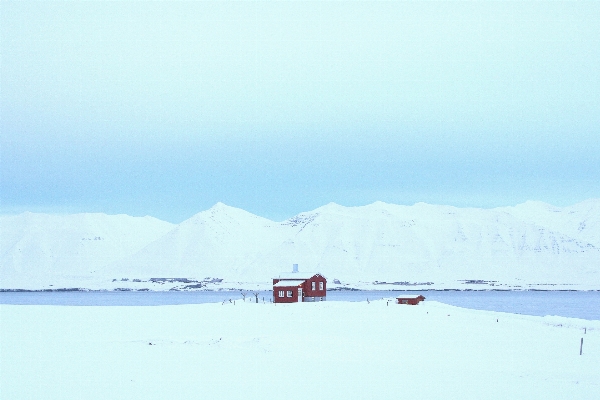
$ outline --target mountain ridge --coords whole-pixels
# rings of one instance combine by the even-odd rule
[[[57,277],[89,279],[171,277],[216,277],[244,282],[265,281],[285,270],[293,263],[299,263],[304,269],[317,270],[329,277],[349,281],[422,281],[445,282],[477,279],[578,284],[589,283],[600,288],[600,199],[591,199],[568,207],[557,207],[539,202],[527,202],[516,206],[488,209],[459,207],[421,203],[410,206],[379,202],[357,207],[347,207],[331,203],[278,222],[220,203],[175,225],[149,217],[109,216],[102,214],[38,215],[30,213],[20,218],[2,216],[2,253],[1,289],[31,280],[43,286]],[[86,233],[103,232],[113,239],[108,246],[83,246],[79,242],[73,250],[74,238]],[[22,257],[13,245],[21,241],[29,251],[29,257]],[[28,218],[54,220],[52,224],[22,222]],[[99,244],[103,235],[89,236]],[[65,225],[71,229],[56,229]]]

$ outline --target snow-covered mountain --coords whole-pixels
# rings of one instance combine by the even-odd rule
[[[568,207],[560,208],[541,202],[529,201],[514,207],[508,207],[496,209],[506,212],[524,221],[536,224],[557,232],[561,232],[579,241],[593,244],[595,247],[600,248],[600,199],[592,199]]]
[[[24,278],[48,283],[54,276],[97,276],[104,279],[193,278],[219,277],[231,282],[265,282],[298,262],[302,271],[319,271],[327,277],[345,282],[434,282],[433,287],[448,287],[465,280],[511,282],[513,287],[522,284],[574,284],[600,288],[600,200],[590,200],[568,207],[560,208],[537,202],[527,202],[517,206],[492,209],[461,208],[420,203],[408,207],[378,202],[363,207],[345,207],[332,203],[281,222],[274,222],[220,203],[175,226],[154,219],[85,214],[66,216],[49,216],[28,213],[2,219],[2,287],[12,287]]]
[[[240,209],[218,203],[210,209],[199,213],[179,224],[173,229],[137,253],[115,263],[110,269],[116,274],[126,271],[130,276],[149,277],[192,277],[196,278],[211,277],[245,278],[266,280],[270,278],[269,271],[264,271],[262,260],[266,257],[271,248],[276,248],[284,235],[289,234],[281,224],[262,218]]]
[[[105,279],[106,273],[104,269],[112,263],[138,251],[173,228],[173,224],[150,217],[133,217],[126,215],[109,215],[97,213],[88,213],[65,215],[53,215],[27,212],[17,215],[0,217],[0,288],[29,287],[46,287],[51,284],[66,281],[80,280],[84,286],[85,281],[91,279]]]
[[[303,270],[317,270],[329,277],[344,281],[429,282],[445,282],[461,280],[514,281],[545,283],[598,283],[600,252],[592,238],[597,237],[600,229],[594,221],[599,213],[592,207],[599,202],[589,201],[580,213],[571,213],[573,207],[564,209],[563,220],[552,219],[557,214],[544,211],[550,206],[539,203],[489,210],[430,205],[421,203],[411,206],[400,206],[378,202],[364,207],[344,207],[333,203],[277,223],[219,203],[209,210],[196,215],[138,253],[113,265],[114,271],[133,270],[135,275],[142,277],[158,276],[217,277],[241,281],[263,281],[288,269],[292,263],[299,263]],[[587,221],[587,236],[576,235],[573,226],[580,226]],[[523,210],[530,206],[537,212]]]
[[[420,203],[410,207],[387,204],[378,202],[364,207],[345,208],[332,204],[299,216],[295,221],[302,222],[298,231],[287,243],[299,255],[304,255],[306,265],[318,265],[320,270],[330,275],[347,276],[353,279],[373,279],[389,281],[431,281],[464,279],[503,280],[519,278],[530,281],[567,282],[598,267],[600,250],[589,242],[577,239],[543,225],[520,219],[505,211],[499,210],[467,209],[445,206],[437,206]],[[284,257],[288,251],[281,251],[277,257]]]

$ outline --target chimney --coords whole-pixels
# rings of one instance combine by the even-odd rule
[[[298,264],[293,264],[293,268],[292,273],[297,273],[298,271]]]

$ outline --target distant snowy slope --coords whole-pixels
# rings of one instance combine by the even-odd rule
[[[377,202],[363,207],[345,207],[332,203],[281,222],[274,222],[242,210],[219,203],[176,226],[151,218],[89,214],[54,216],[27,213],[18,216],[2,218],[2,287],[11,280],[18,283],[25,278],[43,283],[56,276],[95,277],[104,279],[195,278],[215,277],[238,282],[265,282],[282,272],[289,271],[292,263],[298,263],[302,272],[313,271],[348,282],[456,282],[462,280],[492,280],[531,283],[584,284],[600,288],[600,201],[592,200],[562,209],[537,202],[528,202],[518,206],[492,209],[463,208],[419,203],[410,207]]]
[[[524,221],[534,223],[552,230],[557,231],[581,241],[593,244],[595,247],[600,248],[600,199],[591,199],[574,205],[562,208],[552,206],[546,203],[530,201],[518,205],[514,207],[506,207],[495,209],[504,211]]]
[[[301,214],[284,223],[295,226],[297,230],[274,259],[284,264],[287,255],[330,276],[343,277],[354,279],[405,280],[487,279],[568,280],[597,267],[600,253],[592,244],[523,220],[504,212],[494,210],[470,209],[431,205],[420,203],[413,206],[400,206],[378,202],[364,207],[344,207],[331,204],[308,213]]]
[[[136,277],[190,277],[199,278],[220,276],[270,279],[261,272],[260,261],[270,249],[280,242],[284,229],[277,223],[250,213],[240,209],[218,203],[210,209],[199,213],[180,224],[170,232],[144,248],[136,254],[115,263],[111,269],[116,275],[120,270]],[[248,270],[253,266],[258,267],[248,275]]]
[[[277,223],[219,203],[209,210],[197,214],[136,254],[113,264],[114,272],[121,271],[131,277],[222,277],[230,280],[249,281],[265,281],[283,271],[287,271],[292,263],[299,263],[302,271],[318,271],[331,278],[354,281],[454,281],[462,279],[507,280],[519,279],[530,282],[578,282],[598,278],[600,250],[587,241],[512,214],[502,209],[490,210],[421,204],[402,206],[377,202],[363,207],[344,207],[333,203]]]
[[[122,215],[93,214],[89,213],[66,215],[52,215],[26,212],[18,215],[0,217],[0,253],[1,257],[0,272],[0,287],[11,287],[15,284],[29,282],[47,283],[49,277],[64,276],[94,277],[102,274],[103,267],[119,259],[136,252],[174,227],[171,223],[165,222],[152,217],[134,217]]]

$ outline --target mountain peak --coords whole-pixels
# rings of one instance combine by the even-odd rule
[[[208,212],[212,214],[219,213],[239,213],[241,213],[239,212],[251,214],[247,211],[236,207],[230,206],[221,202],[217,202],[217,203],[207,210],[204,212]]]
[[[228,208],[230,207],[219,201],[210,208],[212,210],[218,210]]]
[[[331,202],[327,204],[316,209],[312,212],[310,213],[319,212],[339,212],[343,211],[347,209],[347,207],[338,204],[334,202]]]
[[[227,205],[221,202],[218,202],[210,208],[204,211],[199,212],[178,225],[195,224],[200,221],[213,220],[259,220],[266,224],[271,223],[274,221],[256,215],[243,209]]]

